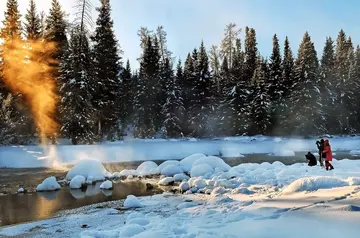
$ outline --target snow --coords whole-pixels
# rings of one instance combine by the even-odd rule
[[[143,207],[142,203],[140,202],[138,198],[132,195],[128,195],[125,201],[124,202],[124,207],[127,208],[134,208]]]
[[[199,178],[197,179],[193,182],[193,186],[197,188],[197,189],[201,189],[206,187],[207,185],[204,179]]]
[[[38,192],[45,191],[52,191],[59,190],[61,187],[57,182],[55,177],[52,176],[45,179],[42,183],[38,185],[36,189]]]
[[[162,139],[146,140],[138,139],[110,142],[94,145],[77,145],[77,146],[62,144],[45,148],[38,146],[6,146],[0,147],[0,167],[17,168],[52,167],[55,165],[73,165],[92,158],[96,158],[100,163],[139,161],[164,160],[172,160],[185,158],[194,154],[219,155],[226,157],[241,157],[241,155],[254,154],[267,154],[287,156],[293,155],[293,152],[301,152],[314,151],[315,143],[319,138],[302,139],[290,138],[278,138],[263,136],[241,136],[237,137],[220,137],[220,138],[196,140],[196,143],[188,140],[177,140],[175,143],[173,139],[166,140]],[[335,137],[330,140],[333,151],[352,151],[352,155],[356,155],[360,149],[360,136],[348,137]],[[78,174],[76,173],[67,180],[71,180],[75,175],[84,175],[87,179],[87,174]],[[186,173],[190,166],[184,166],[185,162],[182,166]],[[105,177],[105,171],[102,170],[101,177]]]
[[[141,226],[145,226],[149,224],[149,220],[144,218],[138,217],[131,219],[127,221],[127,224],[137,224]]]
[[[18,193],[24,193],[25,192],[24,188],[19,188],[18,191]]]
[[[162,179],[158,182],[158,185],[167,186],[171,183],[172,183],[176,180],[172,177],[166,177]]]
[[[75,177],[71,179],[70,184],[71,185],[69,185],[71,189],[78,189],[82,187],[86,182],[86,178],[84,176],[80,175],[76,175]]]
[[[198,159],[206,157],[207,156],[201,153],[197,153],[186,157],[180,161],[180,166],[183,168],[184,172],[190,172],[191,169],[194,162]]]
[[[172,164],[170,164],[166,166],[161,170],[161,174],[167,176],[174,176],[176,174],[183,173],[183,172],[182,168],[178,165]]]
[[[190,189],[190,186],[188,182],[182,182],[181,184],[180,182],[179,189],[181,192],[185,192]]]
[[[124,176],[127,177],[131,175],[137,175],[137,171],[135,170],[131,170],[125,169],[120,172],[120,176]]]
[[[126,225],[122,231],[121,230],[119,238],[120,237],[132,237],[144,231],[145,229],[141,226],[137,224],[128,224],[130,225]]]
[[[175,174],[174,177],[175,181],[179,181],[188,180],[190,179],[188,176],[183,173],[178,173],[180,174]]]
[[[100,190],[101,189],[109,190],[113,188],[113,186],[112,182],[108,180],[108,181],[103,182],[100,186]]]
[[[164,168],[170,165],[175,166],[179,166],[180,164],[180,162],[176,160],[169,160],[165,161],[158,166],[158,168],[161,172],[163,169]]]
[[[108,172],[101,163],[100,161],[94,160],[81,160],[67,173],[66,178],[68,180],[72,180],[75,176],[80,175],[84,176],[86,180],[89,176],[92,176],[96,181],[100,181],[105,179],[106,175],[109,175]]]
[[[283,149],[282,150],[278,150],[274,152],[269,154],[271,156],[286,157],[290,157],[295,156],[295,152],[293,150]]]
[[[193,177],[203,176],[208,173],[213,173],[214,170],[212,166],[205,163],[204,164],[200,164],[193,167],[190,172],[190,175]]]
[[[327,189],[335,187],[340,187],[349,185],[348,183],[340,179],[332,177],[327,176],[323,176],[321,177],[315,177],[301,178],[296,180],[287,187],[286,188],[283,192],[284,194],[288,194],[297,192],[306,191],[314,191],[320,189]]]
[[[113,179],[119,179],[121,177],[120,172],[114,172],[110,178]]]
[[[146,161],[141,164],[140,164],[136,170],[137,174],[142,176],[151,175],[160,174],[160,170],[155,162],[151,161]]]
[[[208,156],[206,157],[200,158],[196,160],[193,164],[193,166],[195,166],[203,164],[207,164],[211,166],[212,166],[213,169],[218,168],[220,168],[224,170],[224,171],[228,171],[230,168],[230,166],[224,162],[221,158],[214,156]]]
[[[351,150],[350,153],[350,155],[360,155],[360,150]]]

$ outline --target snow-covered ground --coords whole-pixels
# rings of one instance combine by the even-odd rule
[[[185,194],[165,193],[148,197],[135,197],[131,195],[124,201],[111,202],[101,208],[94,206],[77,209],[51,219],[7,227],[0,229],[0,235],[11,236],[22,235],[28,237],[72,237],[97,238],[128,237],[160,238],[175,237],[187,238],[204,237],[219,237],[230,238],[234,237],[269,238],[287,237],[300,238],[306,237],[327,238],[347,237],[352,238],[359,237],[360,228],[358,224],[360,217],[360,160],[333,160],[335,170],[327,171],[319,166],[309,167],[304,163],[286,166],[280,162],[256,164],[243,164],[231,167],[223,162],[220,158],[198,154],[177,161],[167,161],[158,166],[150,161],[145,162],[133,171],[126,171],[139,175],[144,174],[163,173],[161,185],[172,183],[179,174],[172,176],[167,173],[176,169],[189,171],[191,178],[184,176],[179,188],[184,190]],[[68,172],[76,177],[80,174],[91,174],[92,167],[98,172],[99,166],[85,166],[86,164],[95,165],[94,161],[83,162]]]
[[[159,160],[180,159],[195,153],[203,153],[207,155],[220,155],[223,157],[241,157],[247,154],[267,154],[277,156],[294,156],[294,152],[305,151],[316,151],[315,143],[316,139],[300,139],[258,136],[252,137],[243,136],[245,137],[236,137],[218,138],[211,140],[186,139],[182,140],[171,139],[167,140],[162,139],[146,140],[136,139],[96,145],[63,145],[51,146],[44,149],[39,146],[6,146],[0,147],[0,167],[17,168],[49,167],[64,164],[73,164],[83,159],[96,158],[102,162],[117,162]],[[335,137],[330,139],[333,151],[352,151],[352,155],[358,155],[360,150],[360,136],[354,137]]]

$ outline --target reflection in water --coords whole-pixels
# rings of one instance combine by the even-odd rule
[[[75,190],[66,188],[62,188],[60,191],[52,192],[32,193],[20,195],[19,194],[3,196],[0,196],[0,226],[8,225],[37,220],[49,218],[59,211],[62,210],[71,209],[96,203],[108,201],[124,199],[127,195],[146,196],[161,192],[160,190],[153,190],[147,191],[146,186],[143,182],[136,181],[132,182],[119,182],[113,185],[113,190],[100,190],[100,182],[83,190],[79,189]]]

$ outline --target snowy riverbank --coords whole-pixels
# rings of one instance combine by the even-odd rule
[[[165,140],[160,139],[150,140],[131,140],[95,145],[80,145],[76,146],[66,145],[59,145],[45,149],[38,146],[4,146],[0,147],[0,167],[17,168],[52,167],[53,165],[66,164],[74,164],[80,160],[91,158],[96,158],[104,163],[117,162],[180,159],[195,153],[203,153],[207,155],[214,155],[224,157],[241,157],[248,154],[269,154],[275,156],[294,156],[295,152],[316,151],[315,139],[298,139],[260,136],[254,137],[233,137],[221,138],[210,140],[198,140],[194,139],[178,140],[173,139]],[[335,137],[330,140],[333,151],[349,151],[353,155],[360,154],[360,136],[354,137]]]

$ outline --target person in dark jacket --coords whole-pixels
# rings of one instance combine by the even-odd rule
[[[310,162],[308,162],[308,166],[315,166],[317,165],[317,161],[315,155],[314,155],[310,152],[309,152],[305,155],[306,159]]]
[[[322,152],[324,151],[325,144],[324,146],[325,142],[324,139],[319,140],[321,141],[316,141],[316,143],[319,153],[318,151],[319,155],[319,162],[321,167],[323,167],[324,166],[323,161],[323,160],[326,156],[326,153]]]

